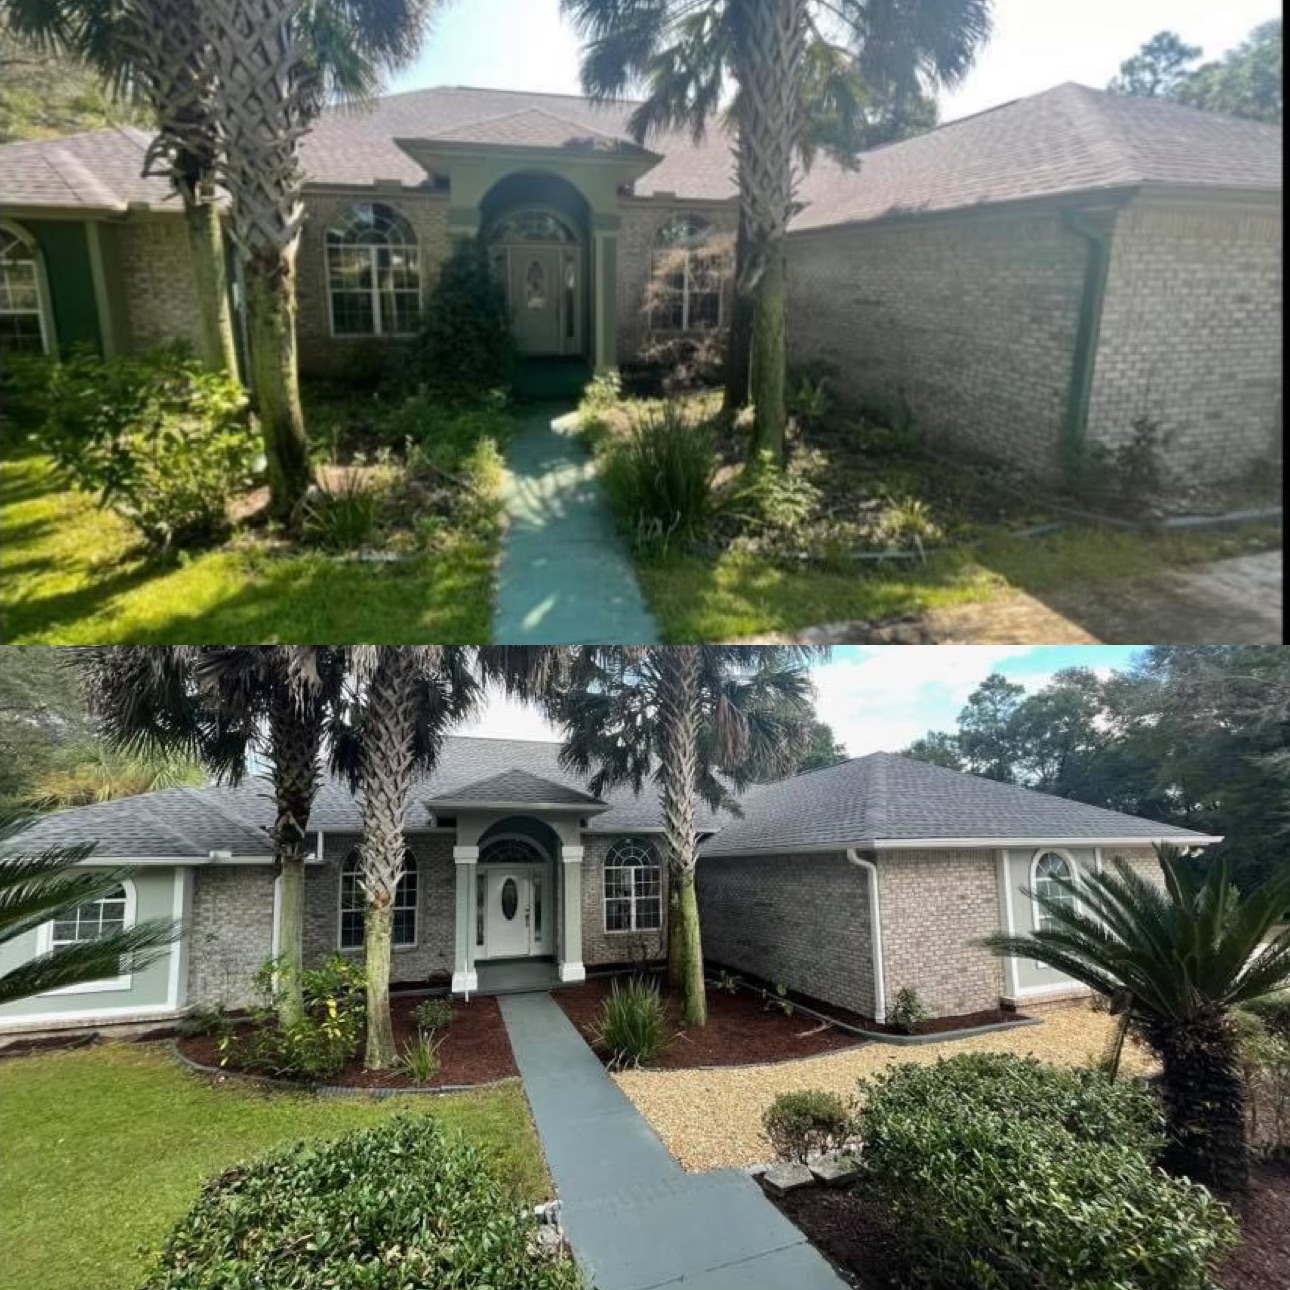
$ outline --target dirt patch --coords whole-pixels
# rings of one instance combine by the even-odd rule
[[[672,1037],[654,1066],[659,1070],[677,1070],[709,1066],[729,1066],[777,1062],[844,1050],[863,1042],[859,1038],[798,1012],[789,1017],[747,993],[732,994],[711,988],[707,992],[708,1022],[703,1028],[687,1028],[681,1023],[682,1002],[678,993],[665,993],[665,1006]],[[601,979],[553,991],[551,995],[594,1049],[594,1033],[602,1005],[613,987],[610,980]]]
[[[1218,1281],[1225,1290],[1268,1290],[1272,1287],[1290,1285],[1290,1162],[1261,1163],[1252,1169],[1250,1190],[1237,1206],[1242,1229],[1242,1242],[1218,1268]]]
[[[468,1002],[452,1001],[453,1021],[442,1033],[445,1037],[440,1051],[441,1069],[435,1078],[418,1087],[407,1075],[397,1071],[376,1073],[363,1070],[361,1051],[340,1074],[327,1082],[333,1085],[358,1088],[431,1088],[483,1084],[519,1074],[496,998],[479,995]],[[421,998],[393,998],[391,1008],[396,1048],[401,1051],[417,1034],[411,1013]],[[220,1059],[216,1040],[208,1036],[191,1036],[179,1040],[180,1051],[195,1062],[218,1067]],[[237,1070],[231,1062],[227,1069]]]

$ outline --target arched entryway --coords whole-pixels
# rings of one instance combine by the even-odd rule
[[[506,291],[517,348],[522,355],[533,357],[570,357],[587,355],[590,334],[590,210],[586,199],[573,185],[559,176],[538,172],[510,174],[492,187],[481,204],[481,225],[499,278]]]
[[[550,957],[555,954],[558,940],[556,866],[560,845],[558,834],[547,824],[532,817],[518,816],[497,820],[480,836],[476,876],[475,923],[475,957],[477,961]]]

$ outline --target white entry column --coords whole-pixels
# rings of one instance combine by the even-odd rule
[[[453,848],[456,876],[454,968],[451,983],[451,993],[466,994],[478,990],[478,983],[475,962],[476,935],[475,928],[476,877],[479,848],[474,845],[465,846],[459,845]]]
[[[585,980],[586,973],[582,958],[582,867],[584,848],[579,845],[561,845],[562,886],[560,907],[562,932],[558,975],[561,982],[580,982]]]

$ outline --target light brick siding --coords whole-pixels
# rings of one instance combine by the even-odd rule
[[[413,948],[392,950],[390,979],[396,983],[421,982],[435,973],[451,972],[454,948],[455,868],[452,855],[453,837],[448,834],[412,834],[407,844],[417,859],[417,945]],[[359,843],[359,834],[324,834],[324,864],[306,871],[304,954],[308,964],[317,964],[339,947],[339,914],[340,870],[345,858]]]
[[[136,351],[176,340],[185,340],[197,348],[201,345],[201,322],[186,225],[181,215],[131,215],[116,228],[131,343]]]
[[[912,987],[935,1016],[960,1015],[997,1007],[1004,988],[1003,962],[972,942],[1000,929],[997,854],[990,850],[880,852],[877,863],[886,996],[890,1005],[901,987]]]
[[[956,445],[1017,464],[1037,477],[1054,477],[1060,469],[1060,438],[1067,401],[1087,251],[1081,239],[1064,229],[1058,215],[986,219],[971,216],[902,226],[872,226],[796,235],[789,238],[788,333],[791,361],[825,360],[837,366],[835,393],[853,403],[903,400],[933,445]]]
[[[253,1002],[252,976],[272,954],[274,874],[270,866],[199,867],[195,869],[189,930],[189,960],[188,1005],[242,1007]]]
[[[449,251],[448,202],[444,197],[406,191],[384,192],[375,189],[347,194],[309,193],[306,198],[306,216],[297,260],[298,340],[301,371],[313,375],[344,375],[343,368],[364,345],[380,344],[380,337],[331,337],[330,304],[327,288],[325,245],[326,230],[347,210],[357,204],[377,202],[391,206],[410,222],[417,236],[423,297],[438,281],[439,267]]]
[[[583,835],[584,853],[582,879],[582,929],[583,963],[589,966],[605,964],[632,963],[660,959],[666,956],[667,887],[665,870],[660,874],[663,926],[659,931],[646,933],[612,932],[605,931],[604,890],[604,862],[615,837],[601,835],[593,836]],[[654,839],[656,854],[661,854],[658,841]]]
[[[676,214],[690,214],[707,221],[716,235],[728,238],[733,252],[733,241],[738,221],[734,205],[714,204],[689,204],[668,199],[657,199],[646,202],[624,203],[621,209],[621,223],[618,240],[616,295],[616,342],[619,362],[629,362],[638,357],[650,331],[646,307],[646,288],[650,278],[654,243],[659,230]],[[732,295],[732,283],[727,280],[723,302],[723,322],[728,322]]]
[[[1103,308],[1088,427],[1088,441],[1114,447],[1131,440],[1135,418],[1151,417],[1169,437],[1168,464],[1187,481],[1231,479],[1282,455],[1282,285],[1280,208],[1166,209],[1135,203],[1117,217]]]
[[[872,1018],[874,1010],[868,881],[865,872],[849,863],[842,852],[783,856],[703,857],[698,870],[699,900],[705,959],[774,982],[782,982],[790,989]]]
[[[1102,850],[1104,870],[1111,869],[1113,859],[1120,858],[1125,859],[1139,875],[1150,880],[1157,886],[1163,888],[1164,878],[1158,859],[1153,848],[1104,847]]]

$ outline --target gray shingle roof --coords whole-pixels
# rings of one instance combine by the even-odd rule
[[[862,154],[858,173],[821,158],[800,185],[798,199],[806,207],[792,222],[795,230],[1078,192],[1151,184],[1280,190],[1282,186],[1282,128],[1213,114],[1170,102],[1118,96],[1070,82],[942,126],[924,135]]]
[[[165,178],[143,177],[141,171],[150,136],[146,132],[128,126],[44,140],[13,142],[0,147],[0,201],[7,205],[124,211],[130,202],[146,202],[180,209],[179,200]]]
[[[743,818],[731,821],[703,845],[702,855],[722,855],[786,849],[849,846],[878,840],[915,841],[922,839],[990,839],[1089,840],[1176,838],[1180,844],[1199,841],[1202,835],[1145,819],[942,768],[891,753],[876,753],[781,782],[754,787],[741,800]]]
[[[502,773],[460,788],[455,788],[427,799],[430,803],[451,801],[490,802],[521,802],[565,805],[604,806],[603,801],[572,786],[534,775],[522,769],[514,767]]]

